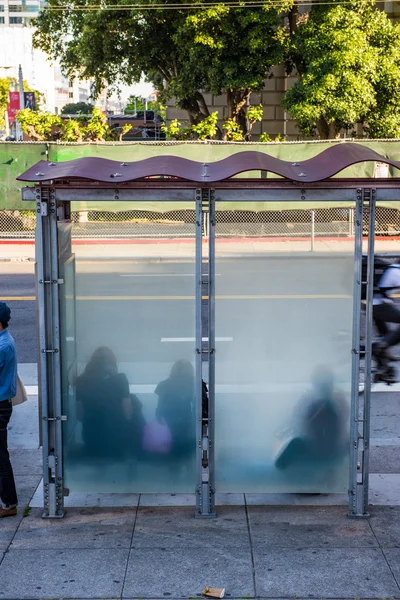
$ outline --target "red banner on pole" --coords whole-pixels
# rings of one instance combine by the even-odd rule
[[[20,109],[20,93],[17,91],[10,91],[9,94],[9,103],[7,109],[8,111],[8,115],[9,123],[15,122],[16,120],[16,114]]]

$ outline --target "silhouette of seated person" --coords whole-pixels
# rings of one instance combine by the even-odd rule
[[[188,360],[181,359],[174,364],[168,378],[158,384],[155,393],[158,397],[158,402],[156,410],[156,419],[160,422],[165,422],[171,432],[172,444],[171,455],[176,458],[186,457],[195,452],[195,385],[194,370],[192,364]]]
[[[333,374],[329,368],[321,366],[315,370],[312,381],[313,387],[310,393],[304,395],[296,407],[293,418],[294,430],[291,438],[278,455],[275,462],[277,468],[283,470],[293,465],[314,464],[329,462],[342,458],[347,453],[349,441],[346,425],[348,420],[349,407],[342,394],[334,391],[334,379]]]
[[[87,364],[83,374],[78,377],[76,383],[76,393],[79,419],[82,423],[82,436],[86,454],[95,457],[117,459],[140,454],[144,423],[142,412],[142,405],[138,398],[129,392],[129,383],[125,374],[118,372],[117,360],[112,350],[106,347],[99,347],[95,351]]]

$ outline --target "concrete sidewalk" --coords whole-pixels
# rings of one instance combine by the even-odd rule
[[[73,494],[66,499],[67,513],[63,520],[45,520],[41,518],[41,452],[38,446],[37,396],[30,396],[28,402],[15,409],[9,434],[10,446],[20,501],[19,516],[0,521],[0,598],[11,600],[52,598],[87,599],[198,598],[204,586],[225,587],[227,597],[232,599],[257,598],[285,599],[332,598],[400,598],[400,472],[398,440],[394,438],[399,422],[398,392],[373,393],[373,439],[381,439],[380,446],[371,447],[371,519],[353,520],[347,517],[346,496],[310,496],[286,495],[287,506],[281,506],[283,495],[222,494],[217,496],[217,520],[194,520],[193,496],[177,495],[93,495]],[[26,385],[34,388],[36,375],[32,366],[21,367],[20,372]],[[378,454],[382,449],[386,452],[384,457]]]
[[[127,240],[119,242],[118,240],[80,240],[72,245],[72,249],[78,259],[94,260],[136,259],[140,260],[147,259],[160,260],[167,259],[193,259],[195,255],[195,241],[186,239],[182,240],[148,240]],[[217,258],[240,256],[261,256],[281,254],[285,255],[304,253],[354,253],[354,240],[350,238],[316,238],[313,247],[310,238],[287,239],[263,238],[255,238],[231,239],[217,238],[216,243]],[[11,244],[0,239],[0,261],[19,261],[35,259],[35,246],[33,241],[28,243],[16,240]],[[400,238],[377,238],[375,242],[375,253],[400,253]],[[207,246],[205,239],[202,244],[205,253]]]

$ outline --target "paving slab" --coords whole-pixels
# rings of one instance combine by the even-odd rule
[[[59,520],[42,519],[42,509],[33,509],[27,518],[23,520],[16,534],[11,547],[17,549],[38,549],[99,548],[105,549],[130,548],[136,513],[136,509],[125,509],[117,508],[113,509],[85,508],[83,509],[71,509],[67,511],[65,517]]]
[[[30,501],[33,496],[38,485],[40,480],[40,476],[36,475],[16,475],[15,480],[17,491],[19,508],[23,509],[24,507],[29,505]]]
[[[8,427],[9,433],[9,449],[20,448],[38,449],[39,445],[39,428],[38,405],[38,397],[30,395],[25,403],[14,407],[12,416]],[[29,393],[29,387],[26,392]]]
[[[253,547],[268,548],[273,546],[290,547],[317,547],[321,548],[328,547],[377,547],[378,543],[367,520],[359,520],[349,519],[341,507],[267,507],[263,508],[249,507],[248,511],[251,536]]]
[[[369,524],[380,546],[387,547],[400,548],[400,507],[374,507],[370,509],[370,515]]]
[[[254,552],[256,591],[258,596],[269,598],[290,598],[303,596],[309,598],[380,598],[399,597],[400,590],[380,549],[376,548],[332,548],[328,549],[316,548],[275,548]]]
[[[42,476],[43,472],[42,457],[42,448],[29,449],[19,448],[15,448],[10,450],[10,454],[11,462],[13,467],[14,475],[28,476],[37,475]]]
[[[0,597],[9,600],[31,600],[49,598],[115,598],[121,595],[129,551],[124,549],[109,549],[105,550],[95,549],[42,550],[11,550],[5,555],[0,567]]]
[[[400,473],[400,447],[396,446],[372,446],[370,449],[370,460],[369,458],[370,473],[379,473],[383,474],[394,473]]]
[[[400,550],[396,548],[384,548],[382,551],[392,571],[393,575],[397,582],[400,588]],[[400,597],[399,593],[396,597]]]
[[[209,547],[205,549],[200,547],[184,548],[155,548],[151,549],[141,548],[132,549],[129,560],[123,594],[124,598],[140,597],[145,598],[163,598],[168,597],[179,598],[199,595],[206,585],[213,587],[225,587],[227,593],[233,597],[255,596],[253,581],[251,555],[249,550],[241,548]]]
[[[6,552],[23,518],[23,514],[21,510],[17,516],[3,519],[0,520],[0,562],[1,560],[1,554]]]
[[[400,505],[400,474],[375,474],[373,473],[369,475],[369,505],[395,506]]]
[[[215,546],[224,547],[239,547],[250,550],[246,513],[244,507],[219,507],[217,519],[194,519],[194,509],[188,507],[172,508],[139,508],[132,542],[132,546],[136,548],[158,548],[163,547],[168,549],[187,548],[196,548],[204,550]]]

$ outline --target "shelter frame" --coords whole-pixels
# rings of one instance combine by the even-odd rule
[[[196,517],[215,517],[214,453],[215,313],[215,203],[239,200],[243,202],[300,202],[309,201],[330,202],[353,201],[356,206],[355,230],[352,352],[351,420],[350,431],[351,440],[349,478],[349,515],[355,517],[368,517],[369,433],[370,429],[372,318],[375,207],[377,201],[400,201],[400,179],[378,180],[364,179],[332,179],[320,182],[301,183],[282,179],[234,179],[196,186],[193,182],[151,178],[146,180],[126,182],[119,185],[84,181],[44,181],[32,187],[23,188],[23,200],[35,200],[37,215],[37,271],[40,353],[39,371],[44,474],[44,516],[63,517],[62,421],[64,417],[61,413],[60,317],[59,286],[63,284],[58,275],[57,219],[68,217],[71,202],[81,200],[90,201],[170,201],[171,197],[180,201],[193,201],[196,206],[196,442],[197,481],[196,488]],[[361,273],[363,240],[367,243],[368,268],[366,310],[365,379],[363,390],[360,394]],[[204,222],[208,222],[208,303],[209,333],[206,349],[202,344],[202,292],[203,232]],[[202,419],[202,384],[204,364],[203,354],[207,354],[210,395],[207,427]],[[367,212],[369,216],[368,236],[363,236],[363,216]]]

